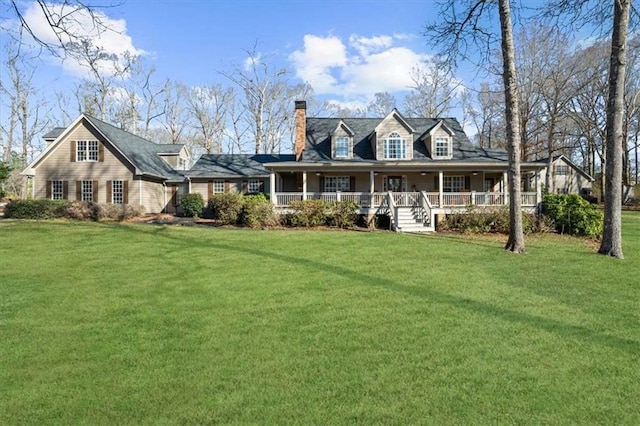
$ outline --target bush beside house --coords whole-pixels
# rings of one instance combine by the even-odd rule
[[[38,199],[40,200],[15,200],[7,204],[4,214],[5,218],[23,219],[51,219],[62,218],[84,220],[122,220],[144,215],[144,209],[142,206],[99,203],[80,201]]]

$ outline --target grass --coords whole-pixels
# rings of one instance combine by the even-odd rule
[[[339,424],[404,423],[453,424],[470,423],[639,424],[640,412],[640,213],[623,213],[625,261],[603,257],[582,240],[560,236],[529,236],[527,242],[528,255],[519,256],[504,252],[498,237],[429,236],[329,231],[261,231],[124,224],[0,221],[0,424],[105,424],[184,423]]]

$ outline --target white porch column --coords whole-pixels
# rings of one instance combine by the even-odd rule
[[[302,193],[302,199],[305,200],[307,199],[307,172],[305,171],[303,171],[302,180],[302,186],[303,184]]]
[[[438,176],[439,182],[438,189],[439,187],[439,207],[442,208],[443,206],[443,173],[444,172],[440,171]]]
[[[275,173],[272,169],[270,172],[270,197],[272,204],[277,205],[276,192],[276,178]]]
[[[506,206],[508,203],[508,172],[506,171],[504,172],[503,173],[503,202]]]
[[[536,195],[536,205],[540,204],[542,200],[542,192],[540,174],[540,170],[537,170],[535,174]]]
[[[370,181],[370,196],[369,207],[374,207],[374,202],[375,182],[375,174],[373,170],[371,170],[369,175]]]

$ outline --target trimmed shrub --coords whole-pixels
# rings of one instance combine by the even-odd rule
[[[358,220],[359,207],[356,203],[349,201],[340,201],[331,204],[327,220],[329,225],[341,228],[349,228],[354,226]]]
[[[64,218],[80,220],[98,220],[107,219],[120,220],[140,216],[144,214],[144,207],[136,205],[103,204],[83,201],[55,200],[41,200],[17,200],[13,201],[6,206],[5,217],[9,218],[30,219],[45,219]]]
[[[603,221],[603,214],[599,211],[595,205],[591,204],[580,196],[572,194],[566,195],[560,195],[546,194],[543,196],[542,209],[542,213],[553,221],[558,232],[581,236],[595,237],[602,233]]]
[[[243,196],[237,193],[231,192],[216,194],[209,200],[207,207],[211,210],[214,218],[219,220],[222,224],[238,224],[239,216],[242,210],[243,202]]]
[[[305,227],[313,227],[322,226],[327,224],[327,219],[330,207],[330,203],[328,203],[323,200],[302,200],[300,201],[294,201],[290,203],[290,208],[292,212],[289,217],[288,220],[292,226]]]
[[[183,196],[180,205],[183,209],[185,216],[190,217],[200,217],[204,208],[204,201],[202,195],[198,193],[191,193]]]
[[[39,200],[14,200],[6,205],[4,215],[6,218],[27,219],[51,219],[65,216],[65,211],[71,203],[67,200],[54,200],[43,199]]]
[[[445,220],[437,225],[440,230],[449,230],[466,233],[496,233],[509,234],[509,212],[508,207],[490,208],[480,208],[472,206],[462,212],[449,214]],[[544,232],[547,228],[543,222],[540,222],[534,214],[522,212],[523,232],[526,234],[537,232]]]
[[[123,220],[143,216],[145,212],[144,206],[139,205],[102,203],[97,205],[97,220]]]
[[[256,228],[274,226],[278,224],[278,219],[273,209],[272,203],[262,194],[257,194],[255,195],[248,195],[243,198],[243,204],[238,221],[241,225]]]

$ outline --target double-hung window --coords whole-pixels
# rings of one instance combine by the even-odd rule
[[[348,192],[351,190],[350,185],[350,176],[326,176],[324,179],[324,192],[335,192],[339,191],[344,192]]]
[[[260,192],[260,186],[261,188],[260,182],[261,181],[256,179],[252,179],[248,181],[248,189],[247,187],[248,193],[256,193]]]
[[[56,200],[62,200],[64,197],[64,185],[62,180],[55,180],[51,181],[51,199]]]
[[[76,141],[76,162],[97,162],[99,158],[99,154],[98,141],[93,140],[86,140],[82,141]]]
[[[465,184],[465,176],[443,176],[443,192],[462,192],[464,188]]]
[[[406,140],[397,133],[394,132],[389,135],[389,137],[383,140],[383,156],[385,160],[390,159],[406,159]]]
[[[112,183],[112,203],[115,204],[124,204],[124,188],[123,181],[121,180],[113,180]]]
[[[349,138],[347,137],[337,137],[335,141],[335,157],[338,158],[348,158],[349,156]]]
[[[91,180],[84,180],[82,181],[81,182],[81,201],[87,201],[89,202],[94,201],[93,198],[93,181]]]
[[[225,184],[224,180],[214,180],[213,183],[213,193],[224,193],[225,191]]]
[[[452,155],[451,151],[450,138],[446,137],[435,137],[435,157],[449,157]]]
[[[568,166],[566,165],[556,165],[555,168],[555,174],[558,176],[564,176],[568,175]]]

